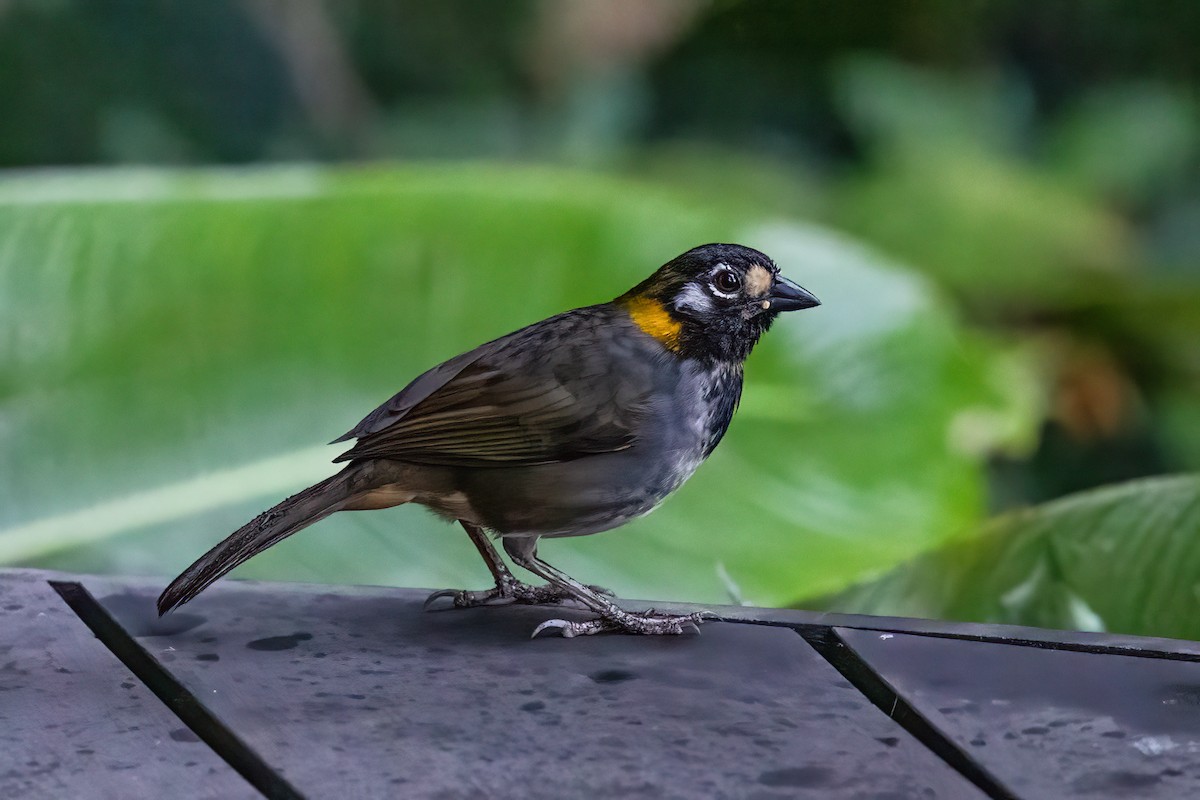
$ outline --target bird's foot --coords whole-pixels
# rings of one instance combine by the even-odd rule
[[[559,619],[547,620],[536,627],[532,635],[533,639],[545,631],[556,631],[565,638],[611,632],[645,635],[678,635],[689,632],[700,633],[699,625],[707,620],[720,619],[714,612],[702,611],[684,615],[670,615],[657,613],[653,609],[639,613],[626,612],[614,607],[596,619],[581,621],[571,621]]]
[[[441,599],[450,598],[452,608],[471,608],[483,606],[516,604],[533,605],[558,604],[565,600],[574,599],[570,593],[562,588],[551,584],[534,586],[514,580],[497,584],[493,589],[472,591],[447,589],[434,592],[426,599],[423,606],[425,610],[431,610]],[[614,596],[610,590],[596,586],[587,587],[600,595]]]

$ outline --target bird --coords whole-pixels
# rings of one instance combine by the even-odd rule
[[[741,398],[744,361],[780,313],[817,307],[819,299],[781,274],[777,264],[760,251],[737,244],[712,243],[692,248],[662,265],[649,277],[613,300],[561,313],[470,350],[424,372],[332,443],[355,442],[333,462],[349,462],[342,470],[263,512],[203,555],[166,587],[156,603],[160,616],[189,601],[236,566],[300,530],[339,511],[383,509],[413,502],[462,527],[489,568],[495,586],[486,590],[442,590],[429,595],[426,609],[446,604],[459,608],[515,603],[537,605],[575,601],[593,615],[583,620],[550,619],[535,627],[533,637],[549,630],[567,638],[610,632],[659,635],[696,631],[713,613],[674,614],[624,611],[606,589],[581,583],[545,561],[538,553],[539,540],[608,531],[652,511],[691,476],[723,438]],[[515,564],[547,583],[530,585],[517,580],[491,541],[495,537]]]

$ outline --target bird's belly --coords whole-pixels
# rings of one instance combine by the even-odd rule
[[[740,390],[740,371],[724,369],[713,372],[688,371],[665,392],[668,399],[654,404],[640,424],[637,442],[626,450],[586,455],[566,462],[509,468],[463,469],[460,484],[471,506],[491,529],[503,535],[576,536],[611,529],[653,510],[692,475],[720,439],[730,418]]]
[[[652,460],[636,449],[589,456],[566,462],[509,469],[472,470],[464,482],[471,506],[476,509],[489,528],[503,535],[576,536],[608,530],[650,512],[687,479],[703,460],[703,448],[696,447],[662,454]]]

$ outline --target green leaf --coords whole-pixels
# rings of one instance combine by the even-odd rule
[[[1050,166],[1076,186],[1126,204],[1151,202],[1168,191],[1187,185],[1188,167],[1195,159],[1200,128],[1200,115],[1188,93],[1178,91],[1167,85],[1150,83],[1108,85],[1087,95],[1067,112],[1051,134],[1048,149]]]
[[[1098,281],[1102,287],[1118,281],[1135,256],[1128,226],[1114,214],[1103,209],[1073,187],[1016,162],[982,152],[930,147],[895,153],[872,170],[843,184],[833,219],[848,230],[921,267],[959,295],[972,301],[984,319],[1009,306],[1072,304],[1094,298]]]
[[[980,536],[955,542],[904,565],[875,580],[817,602],[820,607],[853,612],[939,618],[1194,639],[1200,636],[1200,616],[1195,613],[1200,595],[1200,475],[1185,475],[1143,480],[1078,494],[1049,504],[1002,516],[986,524]]]
[[[923,279],[828,231],[794,224],[763,225],[736,207],[705,204],[648,184],[545,169],[465,165],[344,170],[66,172],[12,179],[0,187],[0,545],[0,562],[126,573],[173,574],[256,512],[334,469],[327,462],[340,449],[321,447],[427,367],[485,341],[566,308],[613,298],[677,253],[708,240],[740,240],[765,250],[826,302],[823,308],[781,318],[750,361],[743,409],[711,462],[657,513],[608,535],[544,543],[542,554],[572,573],[630,596],[723,601],[728,580],[740,585],[749,601],[774,604],[795,596],[796,587],[829,592],[917,553],[980,519],[983,458],[989,447],[1033,429],[1026,407],[1011,391],[1020,360],[961,330],[949,308]],[[416,507],[335,515],[248,563],[238,574],[260,578],[437,586],[482,586],[487,575],[465,535]]]
[[[867,56],[845,58],[833,69],[833,95],[854,133],[871,144],[889,150],[917,147],[935,149],[946,148],[1001,152],[1014,152],[1027,133],[1032,118],[1033,106],[1031,92],[1019,82],[998,74],[954,75],[922,69],[898,61]]]
[[[1079,306],[1123,285],[1124,271],[1137,255],[1129,224],[1097,202],[1093,188],[1152,178],[1178,162],[1187,130],[1183,108],[1169,98],[1144,98],[1145,107],[1128,102],[1102,120],[1104,135],[1093,135],[1093,125],[1064,133],[1058,173],[1036,169],[1023,160],[1034,119],[1029,89],[1006,77],[982,74],[974,77],[936,73],[885,59],[858,57],[842,61],[834,71],[834,95],[847,121],[867,149],[866,164],[834,191],[829,215],[836,224],[927,272],[966,301],[978,319],[990,319],[1010,308]],[[1113,156],[1135,140],[1130,130],[1146,127],[1140,113],[1153,110],[1155,120],[1171,124],[1157,136],[1143,133],[1139,143],[1161,144],[1168,149],[1126,158]]]

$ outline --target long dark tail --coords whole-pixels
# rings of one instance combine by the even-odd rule
[[[352,464],[341,472],[290,497],[258,516],[236,531],[197,560],[172,582],[158,598],[157,608],[160,615],[191,600],[211,584],[248,559],[294,533],[344,508],[351,498],[351,476],[359,468]]]

